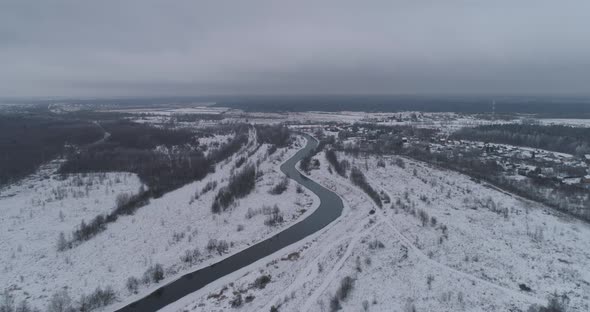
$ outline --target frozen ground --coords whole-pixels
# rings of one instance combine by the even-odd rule
[[[556,118],[549,118],[545,119],[539,119],[540,123],[546,125],[566,125],[578,127],[590,127],[590,119],[576,119]]]
[[[385,167],[377,166],[377,158],[349,159],[354,165],[361,167],[374,187],[389,194],[393,201],[372,214],[368,212],[375,207],[368,197],[344,178],[327,172],[325,157],[318,155],[323,168],[312,172],[312,178],[335,191],[345,200],[343,216],[319,233],[224,278],[167,307],[164,311],[218,311],[231,309],[241,311],[269,311],[273,305],[281,311],[329,311],[344,279],[349,276],[353,281],[350,293],[337,303],[346,311],[430,311],[526,311],[531,304],[544,304],[548,296],[555,292],[569,298],[570,311],[590,311],[590,227],[586,224],[561,215],[541,205],[520,199],[488,186],[476,183],[465,176],[405,159],[403,169],[394,158],[384,159]],[[255,281],[263,276],[270,276],[270,282],[263,288]],[[230,308],[238,302],[237,297],[243,299],[238,307]]]
[[[65,288],[74,300],[100,287],[110,286],[117,292],[118,302],[106,311],[144,295],[150,290],[187,272],[209,264],[265,238],[294,222],[317,207],[318,201],[311,192],[297,193],[293,182],[282,195],[269,195],[268,190],[283,178],[278,166],[304,145],[304,138],[299,138],[291,147],[279,149],[267,158],[267,145],[242,151],[231,160],[218,165],[215,172],[201,181],[192,183],[151,201],[148,205],[139,209],[134,215],[121,217],[92,239],[67,251],[57,252],[56,245],[58,235],[62,231],[68,235],[81,221],[109,211],[113,208],[116,195],[122,192],[136,193],[140,185],[136,176],[125,173],[109,173],[102,183],[94,182],[86,197],[85,186],[75,187],[69,182],[74,176],[58,183],[50,173],[50,180],[26,182],[1,194],[8,194],[0,199],[0,207],[2,211],[0,243],[2,248],[2,271],[0,283],[18,301],[26,298],[31,305],[44,309],[50,296],[57,290]],[[235,162],[240,156],[250,154],[250,162],[259,162],[258,170],[265,173],[257,180],[255,191],[223,213],[216,215],[211,212],[211,203],[219,187],[226,185]],[[164,281],[157,284],[140,285],[137,295],[130,293],[124,284],[131,275],[140,279],[148,267],[157,263],[162,264],[166,273]],[[267,217],[262,211],[263,204],[271,207],[277,204],[286,220],[277,226],[268,226],[263,223]],[[228,242],[228,250],[208,252],[206,247],[211,238]],[[61,201],[49,200],[53,188],[65,183],[68,196]],[[180,260],[186,251],[199,250],[198,256],[189,263]],[[219,185],[213,190],[202,193],[203,187],[213,180]],[[245,217],[249,209],[253,212],[250,218]],[[66,215],[62,223],[60,210]]]
[[[100,267],[102,263],[93,263],[93,254],[80,256],[72,252],[57,253],[57,242],[60,233],[70,234],[82,220],[89,220],[97,215],[106,213],[113,209],[117,195],[123,193],[136,193],[141,184],[135,174],[125,173],[85,174],[70,175],[62,178],[54,172],[59,163],[53,162],[41,168],[38,173],[16,185],[3,189],[0,204],[0,256],[1,269],[0,284],[3,290],[7,289],[19,299],[29,298],[29,302],[44,304],[46,298],[56,289],[66,286],[74,288],[79,285],[83,289],[82,285],[93,287],[99,286],[87,280],[101,282],[101,277],[97,278],[86,275],[92,272],[93,266]],[[101,253],[98,249],[92,253]]]

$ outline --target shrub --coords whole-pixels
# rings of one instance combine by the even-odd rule
[[[299,194],[303,193],[304,191],[302,186],[298,184],[296,187],[296,192]]]
[[[437,221],[438,222],[436,217],[432,216],[430,220],[431,226],[434,227],[437,225]]]
[[[206,247],[208,252],[211,253],[215,251],[220,255],[227,251],[229,247],[229,245],[226,240],[221,240],[217,241],[216,239],[210,239]]]
[[[380,241],[376,239],[369,243],[369,248],[374,250],[378,248],[381,249],[385,247],[383,243]]]
[[[337,296],[333,296],[330,300],[330,311],[334,312],[339,310],[342,309],[339,298]]]
[[[418,216],[422,224],[422,226],[424,226],[428,225],[429,219],[430,219],[428,214],[424,210],[420,209],[418,212]]]
[[[230,300],[230,305],[234,308],[240,307],[241,306],[243,302],[241,294],[238,291],[238,294],[237,292],[232,300]]]
[[[259,214],[258,210],[255,210],[251,208],[248,208],[247,213],[246,211],[245,217],[246,219],[250,219],[258,214]]]
[[[217,181],[209,181],[202,189],[200,193],[202,195],[216,188],[217,186]]]
[[[330,311],[337,311],[343,308],[340,302],[346,300],[350,294],[353,288],[354,284],[354,278],[347,276],[342,279],[339,287],[336,293],[330,300]]]
[[[565,294],[559,295],[555,293],[548,298],[548,302],[546,306],[531,305],[526,312],[566,312],[569,304],[569,297]]]
[[[257,288],[261,289],[265,288],[268,283],[270,283],[271,279],[271,276],[269,275],[263,275],[259,277],[254,281],[254,286]]]
[[[207,251],[210,253],[216,250],[217,246],[217,240],[215,239],[210,239],[206,247]]]
[[[218,253],[220,255],[226,252],[229,248],[229,244],[224,240],[220,240],[217,245],[216,250]]]
[[[99,287],[94,292],[89,295],[83,295],[80,300],[80,311],[84,312],[87,311],[91,311],[108,305],[116,299],[116,295],[113,289],[109,286],[104,289],[104,290]]]
[[[127,290],[131,293],[133,294],[137,294],[138,292],[139,284],[139,280],[135,277],[130,277],[127,279],[126,286]]]
[[[181,261],[185,263],[187,263],[191,265],[195,264],[198,260],[201,254],[199,249],[197,248],[196,248],[192,250],[186,250],[184,254],[181,257]]]
[[[287,190],[289,183],[289,179],[286,177],[279,182],[279,183],[272,187],[269,193],[273,195],[277,195],[281,194]]]
[[[366,300],[365,299],[362,303],[363,311],[368,311],[369,309],[369,302]]]
[[[265,225],[270,226],[275,226],[283,222],[283,216],[280,210],[276,204],[272,209],[272,211],[265,221],[264,222]]]
[[[148,283],[151,282],[157,283],[162,280],[163,280],[164,276],[164,272],[163,267],[161,264],[156,264],[154,265],[149,267],[144,273],[143,281]]]
[[[75,311],[72,305],[72,301],[69,295],[65,289],[58,291],[54,293],[50,300],[47,310],[47,312],[71,312]]]
[[[59,251],[63,251],[66,249],[70,248],[70,244],[68,242],[65,237],[65,234],[62,232],[60,232],[57,242],[57,250]]]
[[[427,277],[427,285],[429,290],[431,289],[433,281],[434,281],[434,276],[430,274]]]
[[[337,291],[337,295],[340,300],[346,300],[350,294],[353,288],[354,284],[354,279],[349,276],[345,276],[341,281],[339,289]]]

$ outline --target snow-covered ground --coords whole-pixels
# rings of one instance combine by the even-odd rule
[[[18,301],[26,298],[31,305],[44,308],[54,291],[64,288],[68,290],[70,296],[75,300],[99,287],[111,286],[117,292],[118,302],[107,310],[120,306],[185,273],[217,261],[273,234],[313,211],[320,201],[310,192],[297,193],[293,182],[283,194],[273,196],[267,192],[284,177],[278,166],[305,144],[305,140],[300,136],[292,146],[279,149],[267,158],[267,144],[255,150],[255,145],[216,167],[216,171],[201,181],[192,183],[152,200],[133,215],[120,217],[97,236],[71,249],[59,252],[55,249],[59,232],[70,234],[83,219],[88,220],[113,208],[116,195],[122,192],[136,193],[141,183],[131,174],[109,173],[104,183],[94,183],[86,197],[85,186],[77,187],[70,186],[73,177],[58,183],[53,180],[32,182],[30,187],[26,184],[15,186],[16,190],[2,193],[17,195],[0,198],[1,221],[2,271],[0,283]],[[231,172],[237,159],[247,154],[252,163],[259,162],[258,170],[264,173],[257,181],[255,190],[223,213],[216,215],[211,212],[212,201],[219,188],[227,184]],[[141,285],[137,294],[131,294],[126,288],[126,280],[132,276],[140,279],[148,267],[157,263],[162,264],[166,273],[163,281],[157,284]],[[261,211],[263,205],[273,207],[276,203],[286,220],[277,226],[264,225],[266,217]],[[60,201],[48,201],[51,191],[63,182],[68,190],[72,187],[71,195]],[[227,251],[220,253],[207,251],[206,247],[210,239],[225,240],[229,246]],[[187,250],[200,250],[200,255],[191,263],[182,262],[181,258]],[[218,182],[215,189],[202,194],[203,186],[212,181]],[[65,215],[63,223],[60,218],[62,209]],[[250,218],[245,217],[249,210],[253,212]]]
[[[95,287],[100,285],[101,277],[88,275],[104,264],[94,263],[92,254],[81,255],[75,250],[60,253],[56,252],[59,233],[69,234],[84,220],[88,220],[98,215],[110,212],[115,205],[116,196],[122,193],[135,194],[142,185],[136,175],[129,173],[105,173],[68,175],[63,179],[53,171],[58,164],[53,163],[41,168],[38,173],[16,185],[3,189],[0,201],[0,257],[1,268],[0,283],[2,290],[7,290],[20,300],[25,298],[41,307],[46,303],[46,299],[57,289],[64,287],[88,291],[84,286]],[[94,247],[93,253],[101,253],[100,248]]]
[[[476,182],[462,175],[403,158],[403,167],[397,157],[384,157],[379,167],[376,157],[352,158],[341,153],[339,157],[362,169],[373,187],[388,194],[392,202],[370,214],[375,206],[369,197],[347,179],[329,172],[324,155],[319,153],[320,169],[311,172],[310,177],[341,196],[345,206],[341,217],[319,232],[253,264],[218,280],[164,309],[168,311],[216,311],[228,309],[243,311],[269,311],[273,305],[281,311],[330,311],[337,304],[347,311],[431,311],[524,311],[532,304],[542,304],[551,293],[567,294],[571,311],[590,311],[590,225],[558,214],[548,208]],[[46,164],[35,174],[14,185],[0,190],[0,291],[7,290],[18,301],[23,299],[42,309],[55,291],[65,288],[74,300],[100,287],[111,286],[117,294],[117,303],[106,308],[113,311],[183,274],[212,264],[276,233],[310,214],[320,202],[308,189],[298,194],[293,180],[284,194],[272,195],[268,191],[283,178],[278,166],[306,143],[300,136],[292,147],[280,149],[267,158],[267,145],[252,145],[216,167],[215,173],[154,200],[133,215],[121,217],[96,237],[69,250],[58,252],[55,247],[59,233],[70,234],[80,222],[111,211],[119,193],[136,193],[142,184],[134,174],[117,173],[59,176],[54,173],[61,160]],[[211,213],[211,204],[219,188],[226,185],[238,159],[247,155],[263,174],[257,181],[255,191],[219,215]],[[349,112],[330,114],[311,112],[298,114],[249,115],[250,122],[271,123],[303,118],[312,122],[338,121],[361,122],[388,116]],[[437,127],[449,132],[456,128],[487,123],[468,116],[425,114],[417,126]],[[159,263],[165,268],[165,279],[159,283],[141,284],[137,293],[130,293],[125,284],[130,276],[141,280],[146,268]],[[262,207],[279,207],[286,220],[278,226],[266,226]],[[347,276],[353,281],[350,293],[335,304],[335,297]],[[210,239],[228,242],[228,249],[221,253],[206,251]],[[227,141],[229,134],[200,139],[200,143],[211,148],[218,142]],[[200,251],[191,264],[180,259],[193,250]],[[218,186],[204,193],[205,186],[214,181]],[[269,278],[268,286],[255,281],[264,276]],[[403,124],[394,120],[380,123]]]
[[[526,311],[531,304],[544,304],[550,294],[568,295],[570,311],[589,311],[590,304],[590,225],[564,216],[543,206],[475,182],[465,176],[406,159],[402,169],[393,158],[385,158],[385,167],[379,167],[375,158],[347,159],[364,171],[370,183],[377,189],[386,192],[393,200],[371,215],[374,204],[360,189],[351,185],[349,180],[328,172],[324,155],[318,155],[323,168],[311,172],[312,178],[338,193],[344,200],[345,208],[342,217],[318,233],[254,264],[219,280],[167,307],[163,311],[218,311],[230,308],[238,296],[243,299],[238,311],[269,311],[273,305],[281,311],[329,311],[344,279],[349,276],[353,281],[352,292],[338,303],[346,311],[411,311],[415,307],[417,311]],[[270,283],[261,290],[255,280],[265,275],[270,277]],[[420,218],[420,210],[425,218],[425,225]]]
[[[539,119],[540,123],[544,125],[567,125],[577,127],[590,127],[590,119],[582,119],[556,118],[542,118],[544,119]]]

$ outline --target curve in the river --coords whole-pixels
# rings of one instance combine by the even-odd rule
[[[281,171],[289,177],[302,185],[317,195],[320,200],[320,205],[313,213],[303,220],[273,236],[224,259],[212,265],[184,275],[178,279],[159,288],[145,297],[116,311],[122,312],[137,311],[143,312],[156,311],[170,304],[220,278],[255,262],[318,231],[339,217],[342,213],[343,205],[340,197],[312,180],[300,174],[296,167],[297,162],[314,149],[318,144],[317,140],[305,134],[307,144],[280,167]]]

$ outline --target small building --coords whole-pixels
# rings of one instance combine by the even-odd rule
[[[582,177],[580,182],[583,184],[590,184],[590,175],[585,175],[587,176]]]

